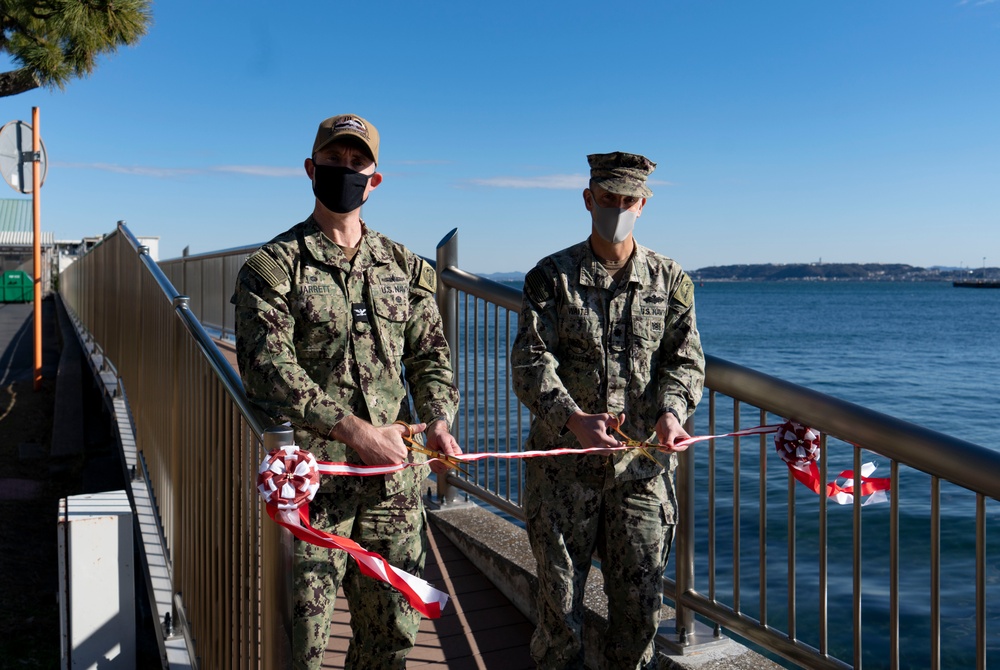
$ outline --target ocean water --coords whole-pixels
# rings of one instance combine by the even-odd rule
[[[806,387],[992,449],[1000,449],[1000,290],[957,289],[944,282],[707,282],[696,287],[698,322],[705,352]],[[975,668],[975,496],[957,487],[941,484],[941,661],[944,668]],[[905,668],[927,668],[931,651],[928,595],[931,576],[929,476],[901,467],[899,482],[901,510],[900,527],[900,665]],[[888,504],[862,508],[862,659],[864,667],[889,667],[888,548]],[[853,539],[851,508],[830,505],[828,518],[830,653],[850,663],[853,653],[852,624],[853,572],[850,558]],[[787,593],[787,477],[776,460],[768,464],[767,525],[768,620],[782,630],[786,624]],[[739,563],[743,590],[759,590],[756,468],[761,454],[756,441],[744,440],[739,461],[745,473],[740,508],[744,548]],[[1000,503],[987,501],[987,656],[1000,654],[1000,537]],[[800,486],[796,493],[797,560],[804,566],[817,565],[818,498]],[[815,566],[797,573],[798,638],[818,646]],[[722,506],[716,521],[723,533],[732,528],[732,446],[718,442],[717,504]],[[852,466],[849,446],[830,444],[829,476]],[[699,507],[707,505],[706,476],[698,465]],[[751,616],[760,616],[759,603],[745,595],[740,607]],[[717,585],[720,594],[732,593],[732,580],[724,569]],[[732,564],[732,552],[720,541],[719,565]],[[889,476],[888,463],[865,455],[882,466],[875,476]],[[708,548],[698,546],[697,553],[703,558]],[[697,585],[703,592],[708,586],[703,578]]]
[[[744,366],[989,448],[1000,449],[1000,289],[958,289],[945,282],[707,282],[696,287],[697,318],[705,351]]]
[[[705,352],[823,393],[993,449],[1000,449],[1000,290],[957,289],[945,282],[707,282],[695,286],[698,323]],[[767,456],[766,533],[759,526],[758,470],[761,453],[757,438],[744,438],[740,452],[741,612],[787,631],[788,475],[773,453]],[[941,489],[942,668],[974,667],[975,621],[975,495],[944,483]],[[925,474],[902,468],[897,485],[907,493],[901,498],[901,668],[928,668],[931,561],[929,515],[930,480]],[[491,309],[481,309],[476,337],[489,356],[464,364],[478,384],[460,382],[464,408],[479,407],[477,430],[459,437],[468,450],[516,450],[516,410],[504,400],[506,349],[516,330],[516,313],[507,321]],[[888,550],[889,505],[865,506],[862,525],[863,666],[873,668],[889,666]],[[853,531],[851,506],[830,506],[828,519],[830,654],[852,662]],[[796,506],[797,638],[817,647],[818,496],[795,484]],[[716,598],[732,606],[733,442],[719,439],[716,445]],[[988,654],[1000,654],[1000,537],[990,529],[1000,528],[1000,503],[987,501],[987,604]],[[474,470],[474,479],[516,499],[520,467],[485,463]],[[702,445],[696,453],[696,502],[701,525],[709,507],[705,451]],[[751,595],[759,591],[759,537],[764,536],[768,561],[766,609]],[[696,589],[708,593],[707,544],[703,537],[696,544]],[[829,448],[829,476],[853,465],[848,445]],[[707,405],[697,415],[696,434],[706,429]],[[875,476],[889,476],[888,462],[874,458],[881,465]],[[499,426],[485,418],[497,408],[502,413]],[[757,415],[742,417],[742,427],[754,426]],[[528,428],[527,412],[522,412],[522,439]],[[500,361],[499,370],[489,367],[494,351]]]

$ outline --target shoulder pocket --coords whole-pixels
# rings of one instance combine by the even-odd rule
[[[537,266],[525,275],[524,288],[524,292],[535,305],[541,307],[552,299],[552,290],[543,271]]]
[[[270,288],[275,288],[288,280],[288,275],[284,268],[281,267],[270,254],[262,250],[259,250],[247,258],[245,265],[258,275]]]

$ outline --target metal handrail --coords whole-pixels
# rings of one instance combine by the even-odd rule
[[[736,463],[729,492],[725,481],[718,481],[715,463],[730,454],[714,442],[690,448],[681,458],[677,478],[680,512],[674,556],[674,579],[665,579],[664,594],[677,608],[677,625],[691,633],[695,613],[754,643],[807,667],[843,668],[862,664],[861,501],[856,499],[851,512],[852,538],[845,557],[851,577],[850,609],[854,640],[851,661],[838,658],[828,642],[830,572],[836,559],[827,555],[829,541],[827,499],[821,496],[815,514],[801,512],[795,482],[787,476],[787,603],[768,609],[768,492],[775,484],[774,474],[766,471],[767,444],[763,437],[732,442],[732,457]],[[708,355],[705,398],[695,418],[712,435],[720,425],[735,430],[751,413],[761,424],[778,417],[797,420],[823,432],[823,452],[850,453],[853,471],[859,472],[864,450],[888,459],[894,490],[888,515],[890,642],[889,667],[900,667],[900,577],[906,558],[899,549],[901,498],[911,491],[895,491],[902,471],[911,469],[930,475],[929,496],[920,491],[921,503],[929,505],[930,581],[930,651],[926,665],[935,669],[941,665],[941,512],[942,484],[969,490],[976,496],[975,615],[977,668],[985,668],[987,588],[986,520],[1000,497],[1000,453],[923,428]],[[501,331],[520,308],[522,291],[459,269],[457,229],[452,231],[439,243],[435,262],[439,278],[438,299],[463,400],[454,431],[467,451],[519,449],[526,409],[514,400],[514,410],[499,406],[510,401],[509,365],[499,361]],[[474,471],[472,479],[450,473],[439,479],[439,494],[448,498],[460,489],[523,521],[523,512],[510,490],[520,471]],[[796,577],[805,558],[798,555],[796,526],[806,520],[814,523],[819,552],[815,569],[818,625],[811,631],[799,626],[798,593],[805,583]],[[747,515],[744,520],[759,525],[756,551],[751,541],[741,545],[740,504],[742,495],[759,495],[760,505],[756,520]],[[256,249],[257,245],[185,258],[184,264],[216,268]],[[733,546],[733,566],[716,559],[723,548],[716,517],[728,514],[725,505],[731,496],[733,530],[722,529]],[[740,453],[753,454],[745,446],[757,444],[760,468],[756,487],[739,485],[756,474],[739,468]],[[198,309],[174,304],[177,315],[196,341],[206,336],[196,325]],[[227,275],[209,276],[199,268],[200,284],[216,287],[212,300],[221,301],[232,284]],[[740,575],[739,557],[743,551],[755,551],[759,559],[757,574]],[[101,328],[114,321],[117,314],[111,309],[101,316]],[[820,478],[828,482],[827,457],[820,459]],[[722,399],[732,401],[732,417],[726,422]],[[759,578],[759,588],[747,587],[742,582]],[[746,605],[758,600],[756,616]],[[110,341],[117,342],[122,334],[110,332]],[[698,507],[699,496],[707,496],[707,504]],[[227,394],[239,380],[226,382]],[[775,618],[786,617],[787,624],[776,623]]]
[[[126,389],[146,486],[154,492],[168,580],[167,590],[173,594],[172,619],[190,647],[195,647],[202,667],[286,668],[291,631],[289,604],[290,546],[287,533],[268,520],[256,489],[256,471],[264,448],[261,439],[272,434],[246,398],[241,381],[190,308],[189,297],[180,293],[121,221],[117,229],[62,273],[59,287],[68,310],[114,364],[121,388]]]
[[[940,668],[941,603],[940,590],[940,483],[945,482],[976,493],[976,667],[984,669],[986,644],[985,551],[986,498],[1000,501],[1000,453],[918,426],[712,356],[705,357],[709,434],[716,434],[718,398],[725,395],[734,401],[732,430],[739,428],[742,409],[754,409],[764,424],[769,414],[806,424],[823,432],[822,451],[826,455],[828,440],[841,440],[852,446],[855,487],[859,489],[863,449],[890,459],[890,474],[894,489],[890,509],[890,667],[899,668],[900,602],[899,497],[904,493],[896,491],[901,466],[931,475],[931,649],[929,667]],[[819,642],[813,645],[796,638],[796,492],[794,480],[788,475],[788,631],[781,631],[766,619],[766,481],[763,469],[760,478],[760,593],[760,620],[742,611],[739,566],[739,469],[733,474],[733,604],[721,603],[716,593],[716,502],[718,495],[714,475],[709,474],[709,514],[699,513],[696,503],[695,454],[701,450],[693,447],[680,456],[677,477],[680,515],[675,542],[675,580],[664,580],[664,594],[676,603],[680,645],[694,626],[694,612],[758,645],[807,667],[844,669],[851,665],[831,654],[828,641],[828,517],[826,496],[819,496]],[[455,349],[480,346],[476,334],[470,343],[469,332],[480,330],[478,302],[516,312],[521,306],[521,291],[459,270],[456,230],[444,238],[438,248],[440,292],[450,296],[441,302],[444,322],[455,322],[454,335],[459,336],[458,312],[463,293],[468,321],[471,297],[476,321],[464,324],[466,334]],[[851,560],[853,579],[852,617],[854,628],[853,666],[860,667],[862,655],[861,496],[854,497]],[[490,420],[479,418],[479,390],[488,391],[488,379],[481,379],[478,351],[470,356],[476,373],[468,380],[469,352],[464,350],[456,359],[456,379],[465,381],[462,404],[474,403],[473,424]],[[449,484],[483,500],[518,519],[525,519],[516,503],[495,490],[449,472]],[[696,572],[706,568],[695,563],[695,534],[699,532],[699,516],[708,516],[708,595],[695,589]],[[826,456],[820,462],[821,481],[828,481]],[[709,448],[710,471],[714,473],[715,449],[713,440]],[[762,462],[767,451],[763,436],[759,438]],[[736,461],[740,443],[736,437],[733,447]],[[464,443],[479,445],[479,438]]]
[[[149,255],[149,248],[141,244],[126,226],[124,221],[119,221],[118,231],[138,255],[141,262],[156,284],[173,306],[176,314],[216,376],[220,379],[232,401],[239,409],[241,414],[261,443],[263,457],[263,434],[267,427],[258,415],[258,410],[250,403],[245,394],[242,381],[230,363],[222,354],[198,318],[191,312],[189,296],[179,293],[158,264]],[[241,253],[243,248],[202,255],[206,258],[220,257],[234,252]]]
[[[720,393],[780,416],[793,419],[848,442],[861,445],[886,457],[994,499],[1000,501],[1000,452],[995,451],[811,390],[713,356],[707,356],[707,386]]]

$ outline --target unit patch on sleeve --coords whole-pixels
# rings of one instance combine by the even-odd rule
[[[673,294],[672,298],[687,308],[692,307],[694,300],[694,288],[693,283],[689,276],[685,273],[680,284]]]
[[[428,263],[420,258],[419,273],[416,286],[424,289],[432,293],[436,292],[437,277],[434,268]]]

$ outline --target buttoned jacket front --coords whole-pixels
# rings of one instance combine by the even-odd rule
[[[526,276],[524,298],[511,355],[515,392],[534,414],[526,449],[578,448],[575,436],[564,428],[573,412],[626,414],[624,432],[643,441],[653,436],[656,420],[663,411],[674,410],[683,422],[701,398],[704,375],[704,358],[696,325],[692,282],[675,261],[638,245],[620,281],[614,281],[585,241],[541,260]],[[565,457],[536,459],[560,468],[563,473],[617,480],[648,478],[672,466],[674,460],[661,455],[659,465],[633,452],[611,458]]]
[[[422,419],[454,416],[458,400],[450,366],[450,354],[434,298],[436,277],[431,266],[403,246],[366,227],[357,253],[352,262],[318,227],[311,218],[270,241],[249,258],[239,274],[234,298],[239,365],[248,397],[275,421],[289,420],[296,430],[296,441],[320,460],[361,463],[357,453],[328,437],[332,428],[350,413],[379,426],[414,419],[407,398],[408,384],[417,414]],[[397,488],[413,477],[398,477]]]

